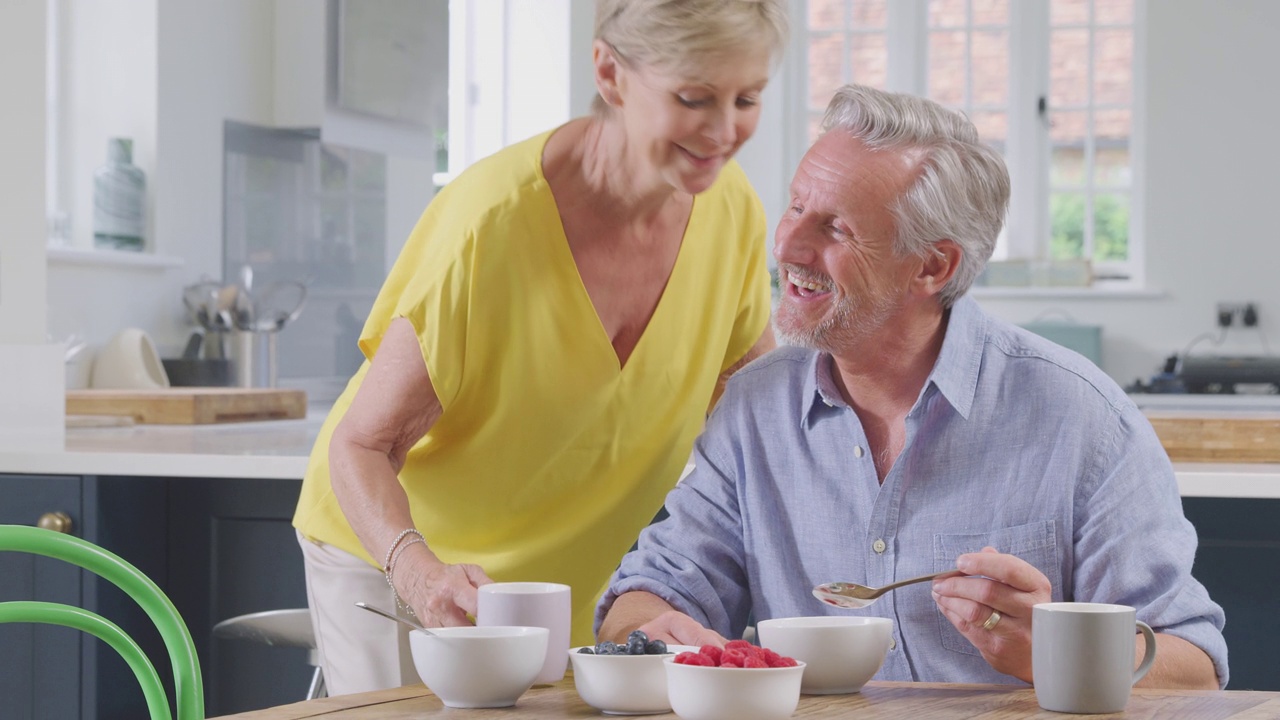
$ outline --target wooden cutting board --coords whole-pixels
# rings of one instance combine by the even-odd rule
[[[1171,460],[1175,462],[1266,463],[1280,463],[1280,413],[1269,412],[1211,413],[1192,414],[1167,411],[1147,411],[1147,415]]]
[[[148,390],[113,390],[97,389],[68,391],[65,411],[69,415],[103,415],[132,417],[135,422],[145,424],[204,424],[304,418],[306,414],[306,393],[301,390],[192,387]]]

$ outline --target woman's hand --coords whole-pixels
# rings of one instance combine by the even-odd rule
[[[470,625],[476,613],[477,587],[494,582],[480,566],[472,564],[449,564],[442,562],[422,543],[416,543],[404,550],[396,562],[392,578],[396,590],[403,602],[411,607],[421,624],[427,627],[446,627]]]

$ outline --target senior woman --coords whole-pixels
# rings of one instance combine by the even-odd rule
[[[774,345],[768,322],[770,304],[763,207],[733,156],[756,129],[762,92],[787,43],[786,0],[597,0],[593,54],[598,94],[591,114],[484,158],[447,185],[429,205],[381,289],[359,341],[367,358],[335,405],[314,448],[294,521],[305,560],[309,600],[323,670],[332,695],[416,682],[403,631],[352,606],[358,599],[385,605],[401,602],[428,626],[462,625],[475,610],[477,586],[493,581],[557,581],[572,586],[574,644],[590,643],[593,608],[613,569],[676,482],[722,377]]]

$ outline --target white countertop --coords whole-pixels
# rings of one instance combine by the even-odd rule
[[[328,406],[309,406],[306,419],[198,425],[137,425],[126,427],[68,428],[62,440],[7,442],[0,437],[0,473],[21,474],[288,479],[298,480],[303,477],[311,449],[327,414]]]
[[[16,474],[244,478],[299,480],[303,477],[311,448],[328,411],[327,406],[310,406],[306,419],[206,425],[138,425],[130,427],[68,429],[62,442],[33,443],[26,439],[16,442],[0,438],[0,473]],[[1280,498],[1280,464],[1174,463],[1180,494],[1185,497]]]

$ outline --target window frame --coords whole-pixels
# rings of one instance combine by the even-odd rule
[[[1014,189],[1002,237],[1008,258],[1044,261],[1050,258],[1050,177],[1052,150],[1048,123],[1042,120],[1038,101],[1050,97],[1050,0],[1009,0],[1009,48],[1008,129],[1005,156]],[[1130,201],[1128,260],[1098,262],[1088,257],[1095,278],[1088,289],[1141,290],[1146,284],[1145,189],[1146,69],[1146,21],[1148,0],[1133,0],[1132,48],[1132,84],[1129,149],[1131,182],[1127,192]],[[928,0],[886,0],[886,46],[888,61],[885,88],[925,96],[928,88]],[[780,78],[787,84],[784,99],[793,111],[787,113],[786,160],[795,168],[809,147],[808,132],[812,108],[809,104],[809,49],[808,0],[792,2],[793,47]],[[1096,179],[1088,177],[1088,196],[1095,194]],[[1088,238],[1092,236],[1092,227],[1086,229],[1086,248],[1092,251]],[[1089,88],[1089,103],[1093,106],[1093,87]]]

